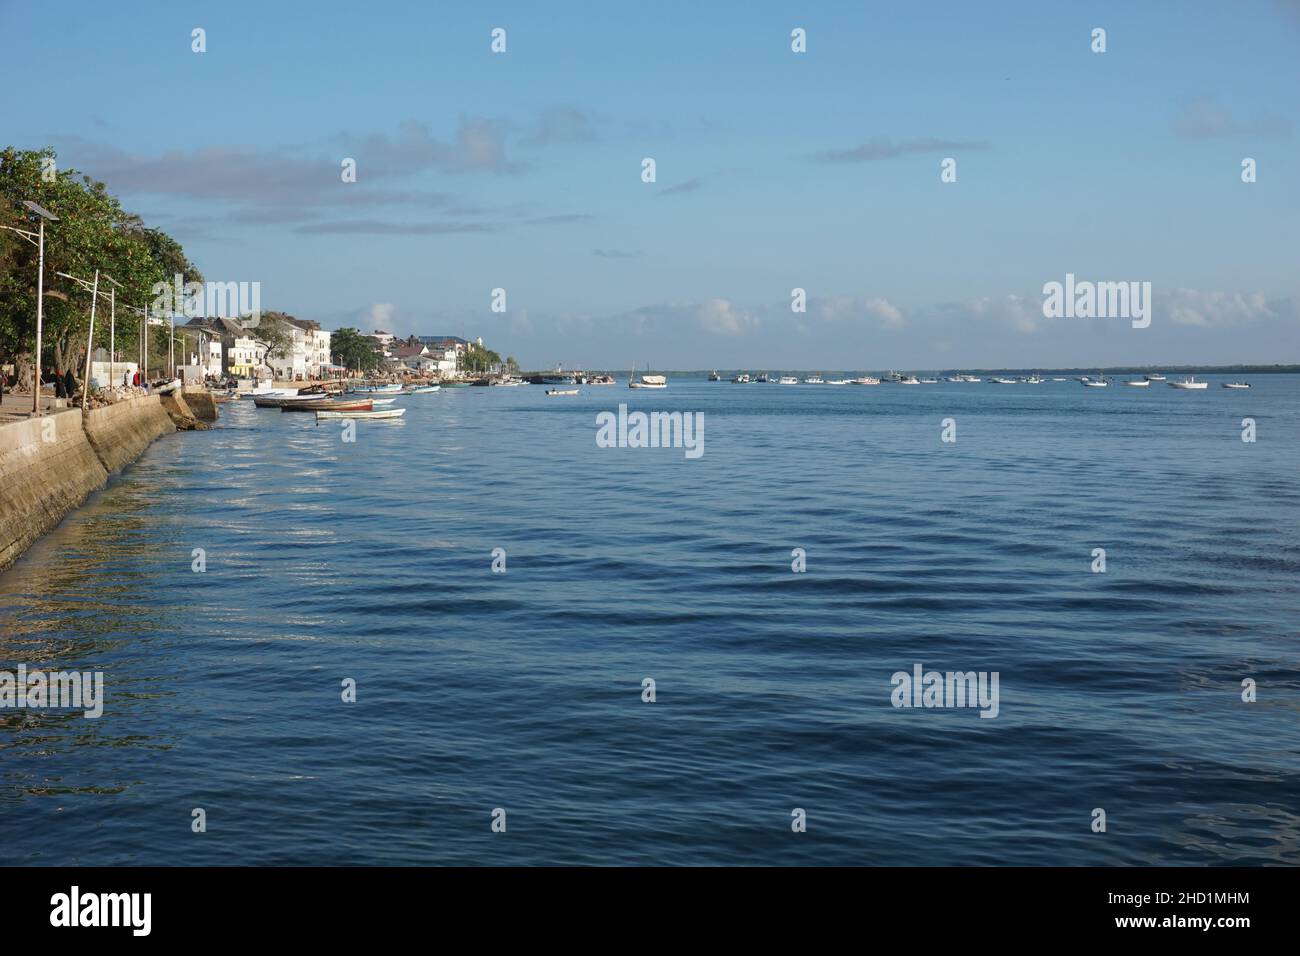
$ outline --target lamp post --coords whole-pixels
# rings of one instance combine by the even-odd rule
[[[109,353],[110,361],[109,388],[116,388],[115,369],[115,293],[120,284],[110,276],[105,275],[113,288],[110,289],[110,348]]]
[[[33,201],[26,200],[22,203],[30,212],[38,216],[38,231],[34,233],[30,231],[10,226],[0,226],[20,235],[38,247],[37,306],[34,361],[35,367],[33,394],[33,417],[40,414],[41,375],[42,365],[41,357],[42,345],[43,311],[44,232],[45,221],[58,222],[58,217]]]
[[[93,283],[67,273],[55,273],[57,275],[71,280],[92,293],[92,301],[86,358],[85,375],[83,383],[82,409],[86,409],[88,405],[88,389],[90,377],[95,315],[99,293],[98,289],[100,274],[100,270],[96,269]],[[105,274],[105,278],[112,282],[113,280]]]

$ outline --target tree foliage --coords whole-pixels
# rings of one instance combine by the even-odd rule
[[[382,361],[382,356],[376,349],[372,338],[362,335],[356,328],[342,328],[331,333],[331,349],[333,362],[349,369],[365,373],[371,372],[379,367]]]
[[[35,219],[21,204],[32,199],[60,219],[45,226],[44,368],[60,372],[83,362],[92,300],[89,292],[55,273],[63,272],[91,281],[99,269],[101,297],[96,316],[95,345],[108,347],[108,282],[101,277],[108,274],[119,283],[116,300],[126,306],[145,307],[153,300],[152,287],[180,272],[186,281],[204,281],[175,239],[145,225],[139,217],[125,210],[103,184],[70,168],[57,171],[52,177],[42,176],[47,161],[58,160],[52,148],[25,151],[7,147],[0,151],[0,224],[37,231]],[[38,251],[36,246],[8,230],[0,230],[0,355],[26,357],[34,348]],[[124,308],[117,309],[116,338],[120,351],[133,356],[141,319],[139,314]]]

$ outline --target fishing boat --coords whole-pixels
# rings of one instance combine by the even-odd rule
[[[396,383],[388,384],[367,384],[355,386],[353,390],[357,392],[370,393],[386,393],[401,392],[403,385]]]
[[[780,376],[778,380],[778,384],[785,385],[794,385],[798,384],[798,378],[794,376]]]
[[[299,395],[286,393],[282,394],[254,396],[254,403],[257,408],[280,408],[289,404],[322,400],[325,396],[318,394]]]
[[[923,378],[919,380],[921,384],[937,384],[939,379],[935,378]]]
[[[282,411],[370,411],[374,406],[372,399],[367,398],[345,399],[337,402],[330,398],[317,398],[310,402],[287,402],[278,409]]]
[[[442,388],[452,389],[465,388],[470,387],[470,383],[460,380],[445,380],[440,383]]]
[[[1165,381],[1166,377],[1158,373],[1151,373],[1144,376],[1146,380],[1151,381]]]
[[[735,384],[751,383],[751,376],[747,373],[739,373],[730,381]]]
[[[635,365],[629,374],[628,388],[634,388],[661,389],[666,388],[667,384],[666,376],[643,373],[639,381],[635,379]],[[746,381],[748,381],[748,376],[746,376]]]
[[[861,377],[851,380],[851,384],[858,385],[880,385],[880,379],[875,377],[867,376],[861,376]]]
[[[548,396],[571,396],[578,395],[581,391],[577,388],[571,389],[547,389],[544,394]]]
[[[969,375],[962,376],[964,382],[971,383],[978,383],[982,382],[982,378],[978,376]]]
[[[1044,380],[1035,374],[1032,374],[1023,379],[1024,384],[1042,384]]]
[[[1125,385],[1131,387],[1149,387],[1151,381],[1144,378],[1139,380],[1129,380],[1124,382]]]
[[[1086,387],[1092,387],[1096,388],[1101,387],[1108,387],[1109,382],[1103,378],[1093,379],[1089,377],[1085,377],[1081,379],[1081,383]]]
[[[368,420],[373,419],[394,419],[399,418],[405,414],[406,408],[394,408],[381,410],[352,412],[348,411],[341,411],[321,410],[316,412],[317,421],[327,420],[356,419]]]
[[[1189,390],[1202,390],[1208,387],[1208,382],[1197,382],[1193,376],[1188,376],[1180,381],[1168,381],[1167,384],[1171,387],[1178,389]]]
[[[804,384],[824,384],[824,381],[821,376],[814,375],[803,378]]]
[[[1222,387],[1228,389],[1248,389],[1252,387],[1249,383],[1241,382],[1227,382],[1222,383]]]
[[[994,384],[1005,385],[1013,385],[1017,383],[1014,379],[1003,377],[993,377],[989,381]]]
[[[588,378],[587,385],[612,385],[616,384],[615,378],[607,374],[603,374]]]
[[[721,381],[721,377],[717,370],[713,370],[708,377],[708,381]]]
[[[441,389],[439,385],[423,385],[419,386],[411,386],[403,389],[400,394],[421,394],[437,392]]]

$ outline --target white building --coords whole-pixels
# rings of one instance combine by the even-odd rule
[[[330,348],[331,332],[321,329],[315,321],[291,319],[285,324],[291,338],[288,345],[270,358],[269,362],[278,380],[299,381],[321,376],[323,367],[331,364]]]

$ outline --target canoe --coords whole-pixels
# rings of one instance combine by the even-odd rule
[[[292,402],[281,405],[281,412],[299,411],[372,411],[374,402],[369,398],[363,399],[338,401],[323,399],[316,401],[308,401]]]
[[[406,408],[396,408],[373,411],[347,412],[343,411],[316,411],[316,420],[367,419],[394,419],[399,418],[405,414]]]

